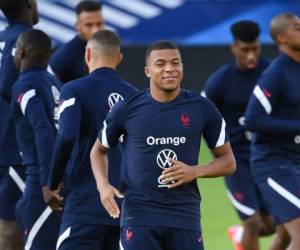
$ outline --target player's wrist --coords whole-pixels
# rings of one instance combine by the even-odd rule
[[[200,178],[204,176],[205,176],[205,165],[197,165],[195,168],[195,179]]]

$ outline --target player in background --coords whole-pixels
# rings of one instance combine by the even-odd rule
[[[279,232],[286,232],[290,241],[289,250],[299,250],[300,242],[300,127],[300,90],[299,86],[300,72],[300,21],[299,17],[291,13],[283,13],[272,18],[270,26],[272,38],[277,45],[281,54],[273,61],[257,82],[250,100],[246,113],[246,127],[250,130],[254,132],[253,139],[251,146],[251,164],[253,176],[270,208],[275,223]],[[277,247],[277,242],[282,240],[276,236],[270,249],[275,250],[282,250],[287,248],[287,246]],[[289,243],[287,238],[283,243]]]
[[[33,29],[25,32],[20,35],[16,43],[15,62],[16,66],[20,71],[19,80],[12,86],[12,110],[15,123],[17,140],[22,153],[23,163],[27,167],[26,174],[26,183],[24,192],[22,197],[18,202],[16,208],[16,219],[22,231],[25,243],[25,250],[33,249],[36,250],[51,250],[55,249],[60,223],[60,215],[53,212],[43,201],[42,188],[47,188],[47,182],[50,169],[51,160],[58,123],[57,114],[58,116],[59,91],[61,84],[54,76],[47,72],[48,61],[51,53],[51,39],[42,31]]]
[[[62,250],[77,249],[83,250],[87,249],[118,250],[119,234],[119,221],[110,217],[100,203],[95,180],[92,173],[90,161],[90,151],[106,116],[115,103],[135,93],[136,89],[118,76],[115,70],[122,58],[120,51],[120,40],[116,33],[106,30],[95,32],[88,42],[85,55],[86,62],[90,72],[88,76],[75,80],[67,84],[62,88],[59,112],[59,128],[55,146],[52,170],[49,182],[50,190],[56,190],[62,180],[63,172],[67,171],[68,192],[66,197],[62,224],[56,249]],[[112,166],[110,174],[110,179],[114,185],[118,186],[121,156],[120,148],[116,148],[110,155],[109,160]],[[54,208],[61,205],[55,194],[48,198]]]
[[[18,35],[24,31],[31,29],[38,21],[37,5],[35,0],[0,0],[0,8],[8,22],[8,27],[4,30],[0,32],[0,117],[0,199],[1,203],[0,208],[0,249],[22,249],[21,237],[15,219],[15,209],[16,203],[19,199],[24,188],[24,184],[23,179],[25,175],[25,167],[21,165],[22,161],[17,144],[14,125],[12,119],[10,107],[11,95],[11,88],[18,78],[18,72],[13,61],[15,50],[15,45]]]
[[[274,230],[271,218],[267,211],[267,207],[263,200],[260,192],[252,177],[250,165],[250,146],[251,136],[250,132],[246,130],[244,125],[245,119],[245,113],[248,102],[258,78],[270,63],[260,57],[261,49],[259,39],[260,29],[258,23],[248,20],[242,20],[233,24],[230,29],[233,37],[233,42],[230,48],[235,59],[223,66],[211,75],[206,84],[203,94],[213,101],[223,116],[226,122],[231,144],[237,165],[237,170],[233,175],[225,177],[225,181],[229,198],[243,223],[243,225],[230,227],[228,231],[229,236],[235,246],[236,250],[259,250],[258,236],[262,235],[270,235]]]
[[[91,157],[93,171],[101,198],[102,204],[113,218],[118,218],[121,213],[114,198],[122,195],[109,180],[107,173],[111,172],[113,167],[107,160],[107,154],[118,145],[119,137],[124,134],[122,162],[121,191],[125,197],[122,208],[120,249],[131,250],[197,250],[203,249],[203,242],[200,224],[200,196],[197,184],[197,177],[215,177],[230,174],[235,170],[235,162],[225,129],[225,122],[213,104],[196,93],[179,88],[183,75],[183,66],[179,50],[176,45],[168,41],[161,41],[151,45],[146,52],[146,63],[145,72],[150,81],[150,89],[145,90],[122,102],[117,104],[108,115],[93,147]],[[197,166],[201,137],[203,135],[216,158],[205,166]]]
[[[71,40],[57,49],[52,56],[50,60],[50,64],[49,71],[54,74],[64,83],[84,76],[88,74],[88,71],[85,64],[85,60],[84,55],[87,42],[96,31],[101,30],[104,26],[104,22],[101,10],[102,6],[98,1],[89,0],[85,0],[80,2],[75,8],[77,16],[76,27],[78,34]]]

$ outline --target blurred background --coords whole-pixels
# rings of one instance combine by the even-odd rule
[[[290,11],[300,14],[300,0],[295,0],[101,0],[103,7],[103,12],[107,28],[117,31],[121,37],[123,44],[124,61],[118,69],[121,75],[140,89],[148,86],[148,82],[143,72],[145,49],[151,42],[162,39],[171,39],[181,47],[185,69],[185,75],[183,87],[200,91],[208,76],[218,67],[229,60],[231,56],[229,46],[232,40],[229,31],[230,25],[237,20],[250,19],[257,21],[260,25],[262,30],[261,39],[263,46],[263,56],[270,58],[276,57],[277,51],[272,44],[268,28],[271,17],[283,11]],[[55,47],[71,39],[75,35],[74,25],[76,17],[73,9],[80,0],[38,0],[39,10],[41,18],[39,23],[36,27],[46,31],[53,39]],[[4,28],[6,24],[4,18],[0,15],[0,29]]]
[[[107,28],[117,31],[122,39],[124,59],[118,69],[121,76],[135,85],[140,89],[148,87],[148,81],[144,74],[144,56],[145,50],[149,44],[157,40],[164,39],[172,40],[180,46],[183,58],[185,75],[182,87],[200,92],[209,75],[219,67],[231,59],[230,46],[232,39],[229,30],[231,24],[239,20],[248,19],[258,22],[262,30],[260,38],[262,45],[262,53],[263,57],[271,59],[277,55],[277,50],[273,44],[269,35],[269,22],[274,15],[288,11],[300,15],[300,0],[176,0],[101,0],[103,7],[103,12]],[[203,197],[202,210],[202,221],[204,233],[204,241],[207,250],[229,250],[233,248],[226,236],[226,231],[229,226],[240,222],[225,194],[225,189],[222,178],[215,179],[199,179],[199,186]],[[35,27],[45,31],[52,37],[54,49],[72,38],[75,34],[74,26],[76,18],[73,9],[79,1],[75,0],[38,0],[40,23]],[[199,158],[200,162],[204,163],[210,160],[212,156],[204,146]],[[262,240],[262,250],[266,249],[270,242],[270,238]],[[5,19],[0,13],[0,30],[6,26]]]

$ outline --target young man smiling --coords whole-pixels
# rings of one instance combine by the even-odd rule
[[[183,66],[179,50],[176,45],[168,41],[160,41],[150,46],[146,53],[146,61],[145,74],[150,80],[150,89],[141,92],[128,99],[117,104],[108,115],[91,152],[92,167],[103,206],[113,218],[118,218],[120,213],[114,197],[122,197],[121,193],[109,183],[107,173],[111,170],[107,163],[107,152],[118,144],[120,135],[124,135],[121,180],[120,190],[125,196],[122,209],[121,224],[121,235],[120,248],[127,250],[203,250],[203,244],[200,223],[200,196],[197,185],[197,177],[215,177],[230,174],[235,170],[235,162],[225,129],[225,123],[218,111],[208,100],[193,92],[179,88],[183,75]],[[217,157],[206,166],[198,166],[199,149],[202,134]],[[173,138],[165,143],[149,143],[149,136],[154,137],[154,141],[162,142],[162,138]],[[174,143],[177,137],[183,138],[180,144]]]

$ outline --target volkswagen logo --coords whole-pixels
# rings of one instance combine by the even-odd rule
[[[115,104],[124,99],[120,94],[116,93],[111,93],[108,98],[108,103],[110,108],[112,108]]]
[[[173,150],[167,149],[163,149],[165,150],[160,151],[157,156],[157,163],[159,167],[163,169],[168,169],[166,168],[172,167],[173,163],[168,159],[173,159],[177,160],[177,156],[175,152]]]

